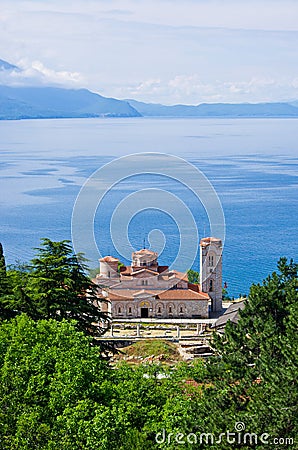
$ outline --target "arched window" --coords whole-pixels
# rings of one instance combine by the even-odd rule
[[[132,312],[132,308],[130,306],[128,309],[128,313],[131,314]]]
[[[156,305],[156,313],[158,314],[162,314],[163,309],[163,305],[159,303]]]
[[[183,306],[180,306],[180,310],[179,308],[180,313],[183,313]]]
[[[172,312],[172,307],[170,305],[169,310],[170,315]]]
[[[214,255],[209,255],[208,258],[208,263],[209,267],[213,267],[214,265]]]
[[[118,310],[118,314],[122,313],[121,312],[121,307],[119,305]]]
[[[213,290],[213,280],[210,280],[209,283],[209,292],[212,292]]]

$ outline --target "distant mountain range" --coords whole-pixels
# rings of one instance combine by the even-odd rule
[[[15,72],[21,73],[23,71],[18,67],[0,59],[0,120],[17,119],[52,118],[74,118],[97,117],[167,117],[227,117],[232,118],[243,117],[298,117],[298,101],[286,103],[230,104],[221,103],[192,105],[178,105],[168,106],[160,104],[145,103],[136,101],[132,99],[126,100],[120,100],[104,97],[85,89],[69,89],[54,87],[16,87],[1,85],[1,73],[6,75]]]
[[[239,104],[217,103],[210,104],[204,103],[197,105],[184,105],[180,104],[171,106],[167,106],[160,104],[155,104],[139,102],[134,100],[127,100],[142,116],[159,117],[229,117],[233,118],[242,117],[298,117],[298,102],[288,103],[259,103],[255,104],[247,103]]]
[[[49,87],[14,87],[0,86],[0,119],[50,118],[79,118],[90,117],[137,117],[142,116],[129,103],[111,98],[107,98],[91,92],[86,89],[81,89],[77,90]]]

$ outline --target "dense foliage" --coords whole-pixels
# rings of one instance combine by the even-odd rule
[[[215,365],[217,376],[221,373],[225,384],[229,384],[229,396],[236,392],[241,392],[242,403],[241,407],[244,422],[249,423],[256,433],[261,433],[266,423],[266,432],[276,436],[298,436],[298,393],[297,384],[298,362],[298,336],[297,331],[298,293],[297,265],[291,260],[289,264],[285,258],[281,258],[278,264],[279,273],[275,272],[266,279],[262,285],[252,285],[245,308],[241,314],[241,319],[236,327],[230,323],[226,326],[224,337],[215,339],[215,346],[220,357],[220,362]]]
[[[199,276],[200,278],[199,272],[196,271],[192,269],[189,269],[187,272],[188,280],[190,283],[197,284],[199,283]]]
[[[86,274],[86,268],[83,257],[74,254],[68,241],[54,242],[48,239],[43,239],[41,247],[37,249],[37,255],[28,266],[21,266],[6,272],[2,278],[5,282],[6,287],[6,295],[1,295],[1,286],[4,282],[0,282],[0,301],[2,317],[13,317],[21,313],[25,313],[35,320],[52,318],[58,321],[65,319],[75,320],[79,329],[93,336],[100,335],[102,331],[101,322],[107,319],[100,310],[96,293],[97,288]],[[0,254],[0,272],[3,272]]]
[[[223,336],[214,338],[215,356],[207,362],[199,359],[191,364],[179,363],[173,368],[155,364],[141,365],[133,368],[124,363],[114,367],[102,359],[99,348],[90,344],[91,340],[66,313],[60,317],[49,298],[49,292],[53,289],[55,302],[60,302],[53,279],[57,281],[55,268],[51,266],[49,282],[43,270],[44,252],[24,276],[23,301],[18,296],[14,307],[17,311],[16,317],[1,322],[0,330],[0,447],[4,449],[83,450],[124,450],[177,449],[286,448],[285,439],[298,439],[297,347],[297,265],[282,258],[278,264],[279,272],[271,274],[261,285],[253,285],[237,325],[228,324]],[[8,276],[10,285],[6,293],[4,287],[7,280],[0,282],[1,303],[6,304],[17,291],[11,280],[19,282],[16,274],[9,274],[0,255],[1,278]],[[33,303],[49,306],[49,317],[39,319],[39,311],[48,311]],[[64,284],[70,286],[71,280],[62,283],[63,305],[70,294],[64,292]],[[40,288],[33,283],[36,273],[44,279]],[[28,288],[26,276],[34,288],[34,296]],[[298,448],[296,441],[289,448]],[[35,318],[30,309],[37,310]],[[25,296],[30,297],[30,308]],[[244,433],[249,433],[244,444]],[[42,288],[48,294],[42,297]],[[26,308],[26,314],[18,314]]]

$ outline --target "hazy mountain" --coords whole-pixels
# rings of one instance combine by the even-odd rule
[[[129,99],[128,101],[142,116],[161,117],[298,117],[298,103],[297,106],[293,103],[263,103],[251,104],[247,103],[243,104],[233,104],[219,103],[209,104],[203,103],[195,106],[189,105],[180,105],[166,106],[161,104],[145,103]]]
[[[298,100],[293,100],[295,101],[288,102],[289,104],[293,106],[298,107]]]
[[[101,96],[86,89],[79,89],[79,90],[48,87],[16,87],[0,86],[0,119],[42,118],[60,118],[83,117],[137,117],[141,115],[127,102]]]
[[[150,103],[144,103],[131,99],[126,100],[138,111],[144,116],[149,116],[156,117],[160,116],[169,117],[184,117],[197,116],[198,114],[197,110],[197,106],[185,105],[178,105],[168,106],[160,104]]]
[[[0,60],[0,71],[5,70],[15,70],[19,71],[20,69],[16,66],[9,63],[8,62],[1,59]]]
[[[169,106],[159,104],[139,102],[132,99],[128,100],[119,100],[112,98],[107,98],[86,89],[69,89],[53,87],[16,87],[8,86],[12,72],[18,72],[22,76],[22,69],[5,61],[0,59],[0,76],[2,73],[2,86],[0,80],[0,119],[45,118],[113,117],[138,117],[142,116],[159,117],[298,117],[298,101],[280,103],[234,104],[216,103],[212,104],[186,105],[180,104]]]

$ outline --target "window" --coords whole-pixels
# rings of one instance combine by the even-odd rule
[[[209,283],[209,292],[212,292],[213,290],[213,280],[210,280]]]
[[[110,270],[109,272],[108,270],[108,278],[110,278],[111,274]]]
[[[128,313],[131,314],[132,312],[132,308],[130,306],[128,309]]]
[[[158,307],[158,314],[161,314],[161,307]]]
[[[208,260],[208,265],[211,267],[215,266],[214,265],[214,257],[213,255],[209,255]]]
[[[172,307],[170,305],[169,310],[170,315],[172,312]]]
[[[180,313],[183,313],[183,308],[184,307],[180,306]]]
[[[148,280],[142,280],[142,283],[140,284],[145,285],[147,286],[148,284]]]
[[[118,307],[118,314],[122,313],[121,312],[121,307]]]

